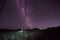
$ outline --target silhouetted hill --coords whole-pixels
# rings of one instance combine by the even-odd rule
[[[24,30],[20,29],[15,30],[5,29],[0,29],[0,40],[60,40],[60,26],[56,27],[48,28],[47,29],[41,30],[37,28],[31,29],[22,29]]]
[[[56,27],[55,27],[44,29],[46,30],[41,30],[42,32],[42,37],[40,34],[36,40],[60,40],[60,26]]]

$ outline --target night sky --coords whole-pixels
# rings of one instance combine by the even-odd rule
[[[44,29],[48,27],[56,26],[60,26],[60,1],[58,0],[27,0],[26,2],[29,12],[30,18],[32,22],[32,26],[33,24],[32,28],[37,28]],[[6,4],[1,14],[0,15],[0,25],[1,27],[0,28],[4,28],[13,29],[18,29],[23,27],[21,24],[24,23],[22,18],[20,14],[21,13],[18,13],[16,2],[16,0],[7,0],[6,3]],[[24,27],[24,28],[25,28],[26,27]]]

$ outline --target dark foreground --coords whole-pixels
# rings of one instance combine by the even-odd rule
[[[14,30],[10,30],[4,29],[0,29],[0,40],[60,40],[60,25],[59,27],[55,27],[54,29],[54,27],[45,29],[43,30],[35,29],[37,28],[33,29],[21,30],[22,29]]]

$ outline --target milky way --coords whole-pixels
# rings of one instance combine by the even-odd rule
[[[49,27],[53,27],[60,26],[60,0],[6,0],[6,3],[4,7],[0,16],[0,27],[1,25],[0,29],[1,28],[7,29],[6,28],[10,29],[14,29],[27,28],[28,29],[29,28],[35,28],[44,29]],[[33,26],[34,27],[32,27],[32,26]]]
[[[27,0],[16,0],[17,6],[19,13],[21,14],[20,17],[21,15],[24,21],[25,22],[21,25],[24,26],[26,28],[32,28],[31,20],[30,19],[29,13],[25,2]],[[20,12],[21,12],[22,13],[20,13]]]

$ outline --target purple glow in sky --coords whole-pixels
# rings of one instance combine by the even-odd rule
[[[27,25],[30,24],[31,27],[31,24],[32,24],[32,28],[40,28],[40,29],[44,29],[48,27],[52,27],[52,26],[60,26],[60,0],[25,0],[24,2],[25,2],[25,4],[23,4],[23,2],[22,2],[22,4],[21,4],[21,0],[20,1],[19,0],[8,0],[6,1],[6,4],[0,16],[0,26],[3,26],[3,27],[0,27],[0,28],[8,28],[8,29],[18,29],[23,27],[26,28],[26,26],[25,27],[23,26],[26,23]],[[23,24],[23,25],[20,25]],[[19,7],[17,8],[17,7]],[[23,0],[22,0],[23,1]],[[20,4],[19,3],[20,3]],[[22,8],[23,7],[23,8]]]
[[[21,15],[19,16],[23,16],[22,17],[24,21],[25,22],[21,25],[23,26],[30,29],[32,26],[31,21],[29,15],[29,13],[27,7],[25,3],[26,0],[16,0],[17,6],[17,8],[20,10],[18,10]],[[21,11],[21,12],[20,13],[20,11]],[[22,28],[23,28],[23,27],[22,26]]]

